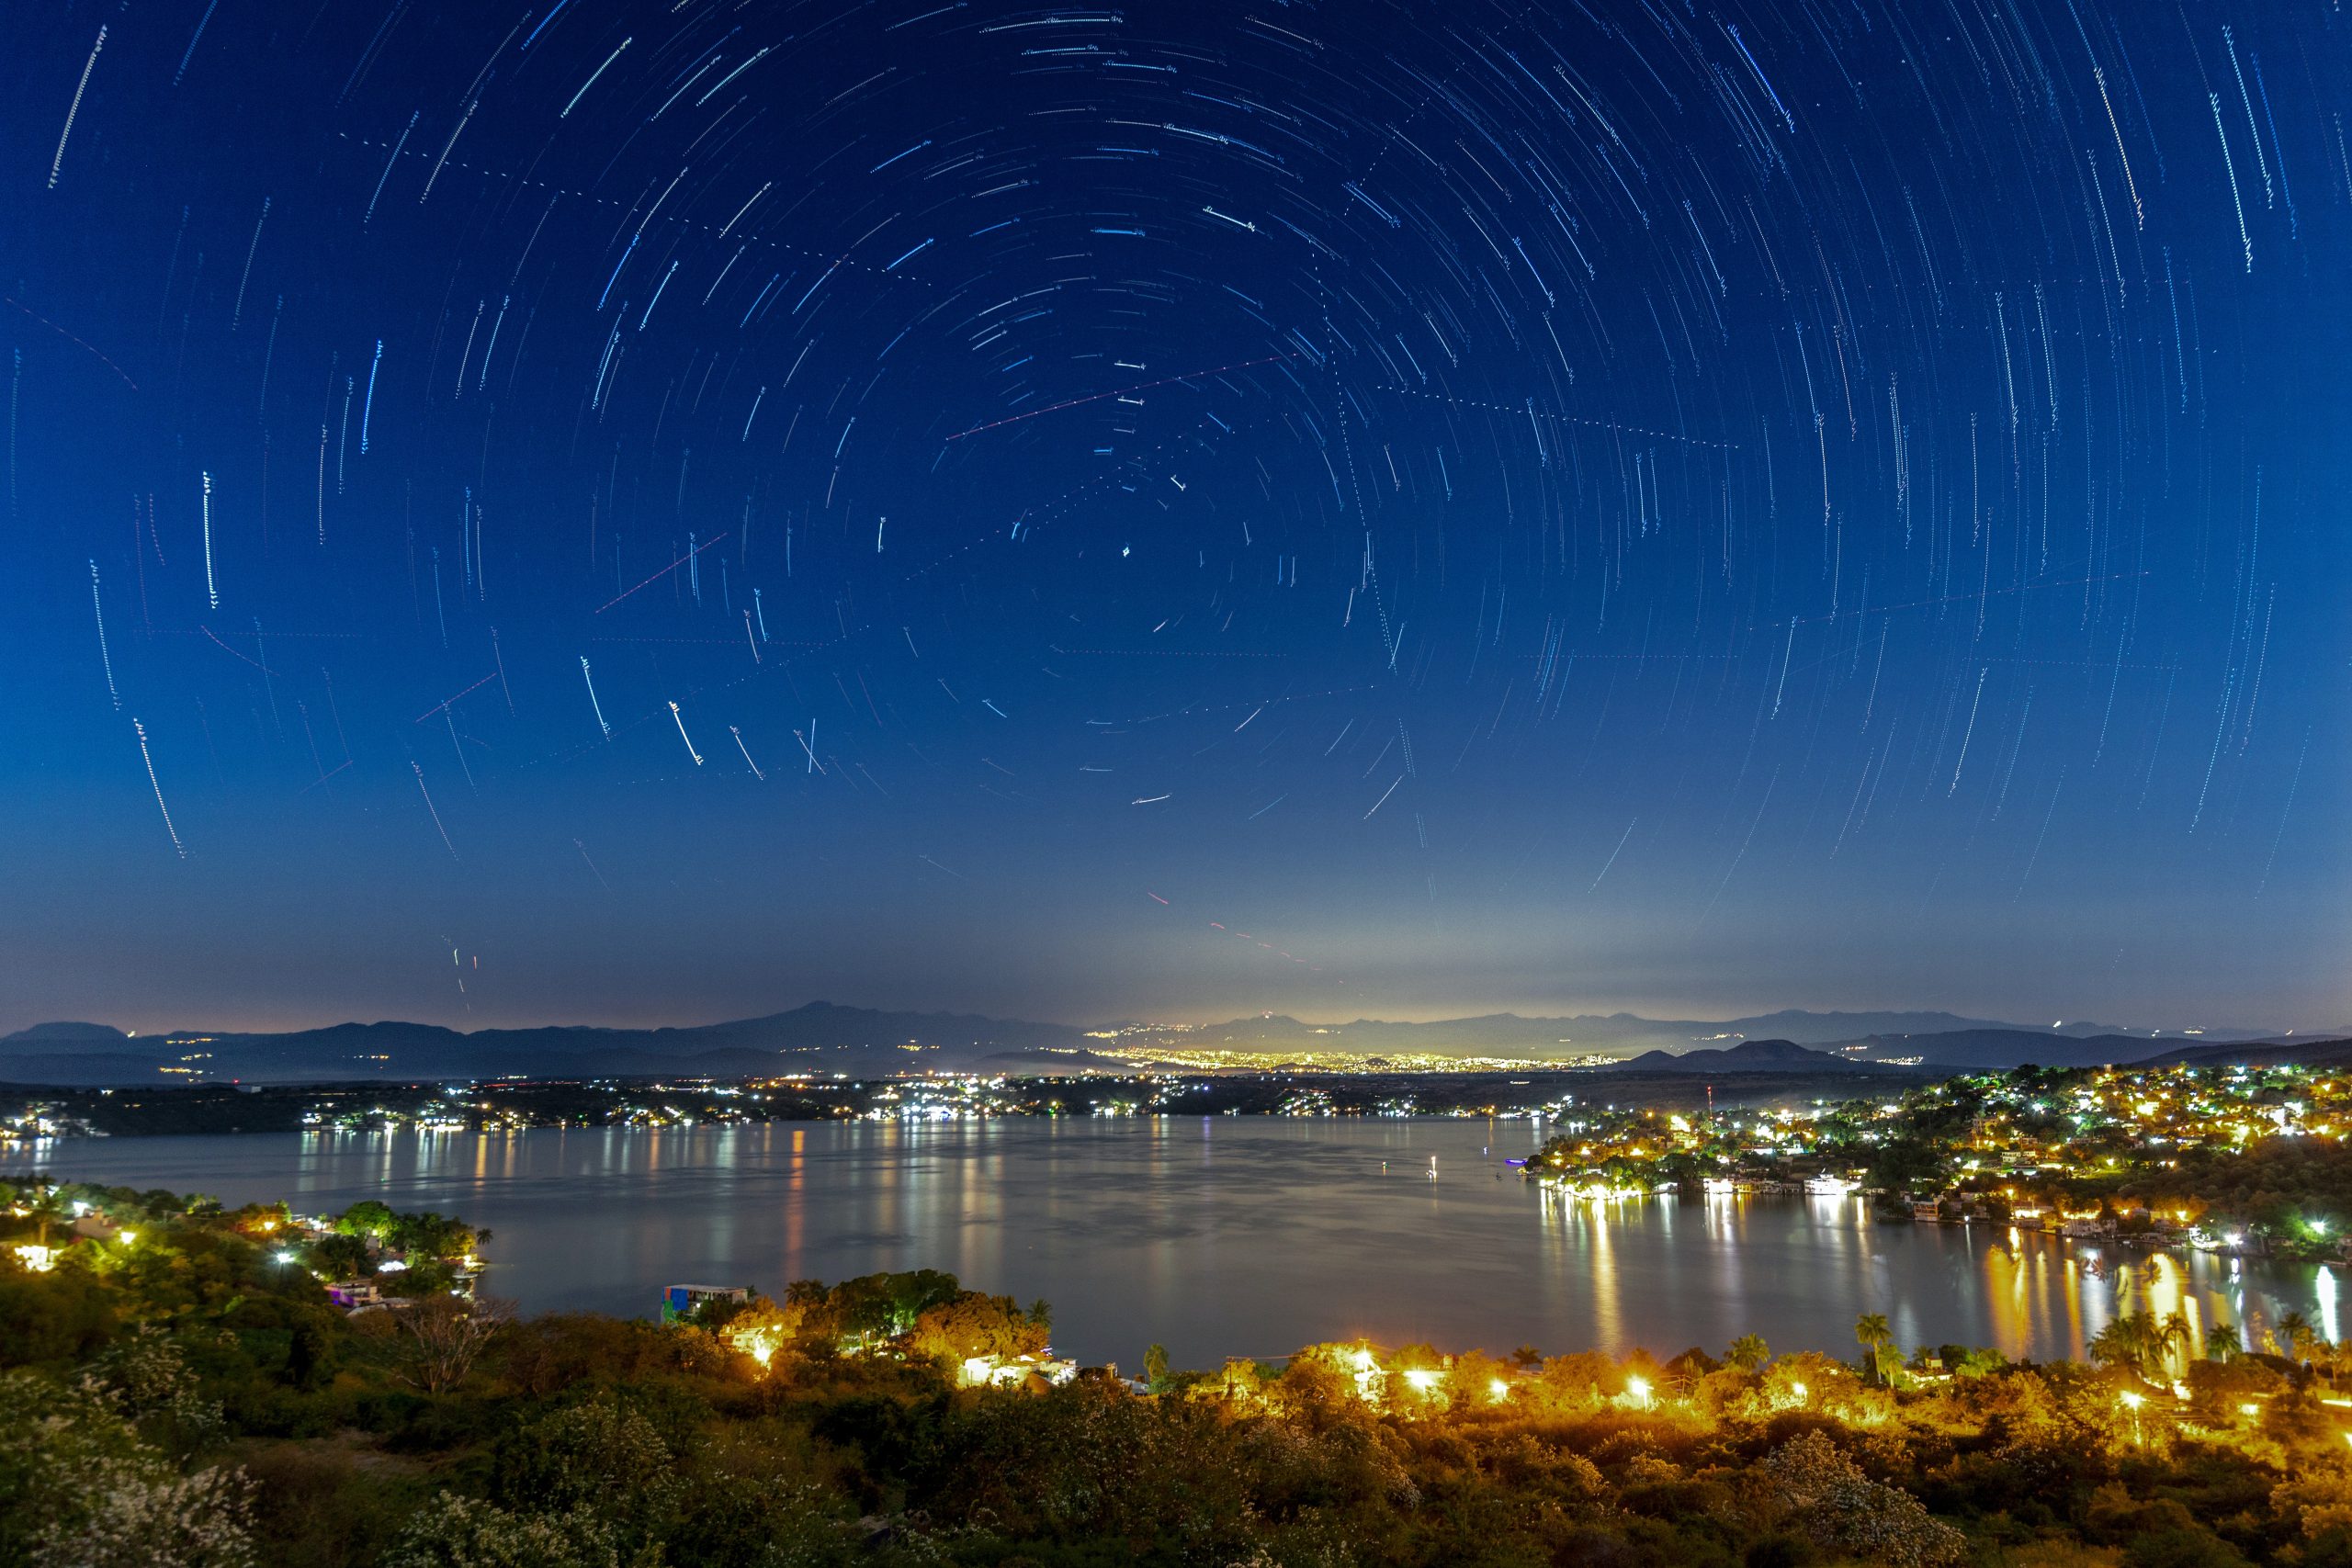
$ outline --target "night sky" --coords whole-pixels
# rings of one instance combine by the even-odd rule
[[[143,1029],[401,1017],[456,1023],[701,1021],[830,1000],[1078,1020],[1614,1010],[1712,1017],[1776,1007],[1935,1007],[2030,1021],[2324,1028],[2352,1024],[2347,468],[2352,58],[2340,9],[2320,3],[1177,3],[1105,10],[965,4],[134,0],[9,6],[0,27],[0,354],[10,379],[0,626],[0,1029],[62,1016]]]

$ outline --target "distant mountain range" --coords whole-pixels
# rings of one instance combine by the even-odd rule
[[[2041,1040],[2123,1038],[2137,1045],[2152,1040],[2219,1043],[2277,1038],[2274,1032],[2247,1028],[2138,1030],[2081,1021],[2041,1028],[1935,1011],[1820,1012],[1789,1010],[1721,1021],[1654,1020],[1628,1013],[1532,1018],[1506,1013],[1424,1023],[1361,1020],[1343,1024],[1312,1025],[1284,1015],[1267,1015],[1182,1031],[1136,1026],[1122,1031],[1122,1043],[1279,1051],[1351,1051],[1374,1055],[1413,1053],[1549,1057],[1596,1054],[1628,1055],[1650,1049],[1675,1053],[1753,1040],[1783,1040],[1808,1046],[1842,1046],[1881,1038],[1891,1043],[1885,1055],[1911,1055],[1893,1043],[1913,1036],[1967,1032],[1999,1032]]]
[[[1780,1012],[1723,1021],[1658,1021],[1628,1014],[1533,1019],[1509,1013],[1424,1023],[1370,1021],[1320,1026],[1273,1014],[1192,1028],[1126,1025],[1100,1029],[956,1014],[885,1011],[817,1002],[766,1017],[683,1028],[639,1029],[566,1027],[462,1031],[410,1022],[348,1023],[278,1033],[188,1030],[138,1036],[89,1021],[44,1023],[0,1038],[0,1083],[86,1087],[204,1081],[300,1082],[660,1076],[737,1077],[796,1071],[870,1075],[929,1066],[1015,1071],[1084,1070],[1166,1050],[1510,1057],[1534,1063],[1607,1055],[1645,1071],[1857,1070],[1894,1065],[1996,1069],[2030,1062],[2050,1066],[2283,1055],[2298,1060],[2328,1047],[2239,1029],[2129,1032],[2081,1021],[2040,1029],[1939,1012]]]
[[[2169,1052],[2148,1060],[2151,1066],[2198,1066],[2241,1062],[2259,1066],[2294,1064],[2308,1066],[2352,1066],[2352,1031],[2342,1031],[2335,1036],[2316,1036],[2305,1041],[2271,1043],[2251,1046],[2224,1045],[2195,1047]]]
[[[190,1029],[133,1037],[109,1026],[82,1022],[46,1023],[0,1038],[0,1082],[86,1086],[185,1081],[302,1082],[455,1078],[699,1076],[741,1077],[793,1071],[879,1073],[922,1066],[967,1066],[989,1057],[1080,1051],[1085,1036],[1076,1028],[950,1014],[888,1012],[816,1003],[770,1017],[683,1028],[635,1029],[562,1027],[461,1031],[408,1022],[348,1023],[287,1032],[228,1032]]]

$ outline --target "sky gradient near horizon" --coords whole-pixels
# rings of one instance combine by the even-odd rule
[[[0,579],[0,1032],[53,1017],[154,1027],[705,1021],[833,1001],[1068,1021],[1611,1012],[1704,1019],[1796,1006],[2290,1029],[2352,1024],[2352,537],[2344,431],[2352,413],[2352,38],[2322,6],[1464,4],[1204,3],[1122,10],[930,4],[220,4],[17,8],[0,21],[0,365],[9,378]]]

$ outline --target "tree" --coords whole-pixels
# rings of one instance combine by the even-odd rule
[[[1927,1137],[1905,1134],[1890,1139],[1874,1149],[1868,1168],[1869,1184],[1894,1191],[1937,1188],[1944,1182],[1949,1162],[1940,1144]]]
[[[786,1304],[807,1307],[804,1334],[856,1343],[890,1338],[908,1332],[925,1311],[956,1298],[961,1288],[955,1277],[941,1270],[922,1269],[899,1273],[877,1273],[849,1280],[830,1288],[816,1280],[795,1281],[786,1288]]]
[[[331,1280],[363,1279],[373,1271],[374,1262],[368,1243],[359,1235],[334,1233],[311,1244],[309,1249],[311,1259]]]
[[[558,1410],[529,1424],[501,1449],[493,1495],[507,1506],[545,1514],[590,1513],[626,1530],[639,1529],[663,1512],[677,1485],[673,1450],[646,1415],[606,1395]]]
[[[97,1280],[80,1270],[35,1273],[17,1267],[14,1258],[0,1252],[0,1367],[85,1358],[113,1336],[117,1319],[114,1293]]]
[[[305,1319],[297,1323],[290,1332],[287,1360],[279,1375],[285,1382],[299,1389],[312,1389],[326,1382],[332,1371],[332,1348],[325,1333],[317,1323]]]
[[[2093,1359],[2101,1364],[2140,1370],[2144,1346],[2137,1314],[2121,1314],[2107,1323],[2089,1342],[2088,1349]]]
[[[491,1337],[513,1316],[512,1304],[496,1298],[481,1298],[471,1302],[446,1293],[435,1293],[400,1309],[395,1319],[411,1342],[412,1364],[403,1378],[430,1393],[442,1393],[462,1381]]]
[[[38,1226],[38,1244],[45,1247],[48,1244],[51,1224],[62,1218],[66,1208],[58,1189],[51,1183],[41,1181],[33,1188],[28,1204]]]
[[[1758,1371],[1771,1359],[1769,1347],[1761,1336],[1749,1332],[1737,1337],[1728,1348],[1725,1358],[1727,1363],[1747,1372]]]
[[[1458,1355],[1446,1371],[1442,1386],[1452,1410],[1458,1413],[1490,1408],[1509,1401],[1512,1386],[1508,1365],[1479,1350],[1473,1349]]]
[[[2278,1352],[2299,1361],[2312,1360],[2314,1348],[2321,1341],[2321,1336],[2301,1310],[2290,1310],[2279,1318],[2269,1333],[2270,1339]]]
[[[2177,1357],[2184,1357],[2194,1339],[2194,1331],[2187,1316],[2177,1309],[2162,1320],[2156,1330],[2159,1352],[2165,1369],[2169,1372]]]
[[[1956,1376],[1965,1379],[1987,1377],[2006,1370],[2009,1364],[2007,1357],[1996,1348],[1981,1347],[1965,1350],[1957,1360],[1947,1359],[1947,1364]]]
[[[1902,1490],[1871,1481],[1820,1431],[1809,1431],[1775,1450],[1763,1464],[1769,1503],[1789,1526],[1803,1531],[1826,1551],[1871,1562],[1923,1568],[1957,1560],[1967,1548],[1962,1532],[1931,1517],[1918,1500]]]
[[[1169,1355],[1164,1346],[1155,1342],[1148,1347],[1145,1358],[1145,1375],[1148,1385],[1155,1393],[1159,1392],[1168,1378],[1170,1367]]]
[[[1314,1436],[1355,1426],[1366,1416],[1366,1406],[1357,1396],[1357,1384],[1332,1354],[1318,1352],[1294,1356],[1271,1391],[1276,1408],[1292,1423]]]
[[[375,1200],[364,1200],[347,1209],[334,1221],[333,1229],[338,1235],[367,1237],[379,1240],[390,1234],[398,1217],[386,1204]]]
[[[2160,1320],[2151,1313],[2122,1314],[2103,1326],[2089,1347],[2093,1359],[2102,1364],[2125,1367],[2154,1382],[2168,1380],[2175,1353],[2187,1346],[2193,1335],[2186,1317],[2177,1312]]]
[[[1866,1357],[1866,1371],[1874,1381],[1885,1382],[1885,1359],[1895,1349],[1895,1341],[1887,1318],[1883,1314],[1865,1314],[1858,1317],[1855,1331],[1857,1340],[1863,1347]]]
[[[961,1292],[953,1300],[929,1307],[916,1319],[910,1337],[917,1353],[957,1364],[978,1358],[1005,1359],[1042,1352],[1046,1347],[1046,1325],[1017,1306],[1011,1297]]]
[[[379,1234],[388,1245],[413,1259],[445,1259],[463,1257],[471,1251],[477,1239],[471,1227],[461,1221],[430,1213],[393,1215],[389,1225]]]

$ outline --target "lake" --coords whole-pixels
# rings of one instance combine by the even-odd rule
[[[1504,1165],[1539,1142],[1528,1120],[1217,1118],[775,1123],[733,1128],[537,1130],[516,1134],[270,1134],[63,1141],[42,1151],[41,1165],[62,1179],[209,1193],[231,1204],[284,1199],[307,1214],[335,1211],[361,1199],[456,1214],[495,1231],[488,1288],[532,1311],[562,1308],[649,1316],[668,1282],[743,1283],[778,1293],[788,1280],[928,1267],[955,1272],[968,1287],[1052,1303],[1058,1352],[1138,1369],[1148,1342],[1166,1344],[1176,1365],[1215,1366],[1229,1355],[1277,1358],[1307,1343],[1363,1336],[1388,1346],[1426,1340],[1443,1349],[1722,1349],[1740,1333],[1760,1332],[1774,1348],[1853,1353],[1855,1316],[1883,1311],[1901,1343],[1991,1345],[2014,1357],[2075,1356],[2116,1313],[2144,1308],[2259,1325],[2298,1308],[2331,1340],[2340,1338],[2339,1269],[2109,1250],[2105,1278],[2091,1272],[2080,1247],[2004,1230],[1874,1222],[1857,1198],[1656,1198],[1602,1206],[1553,1197]]]

